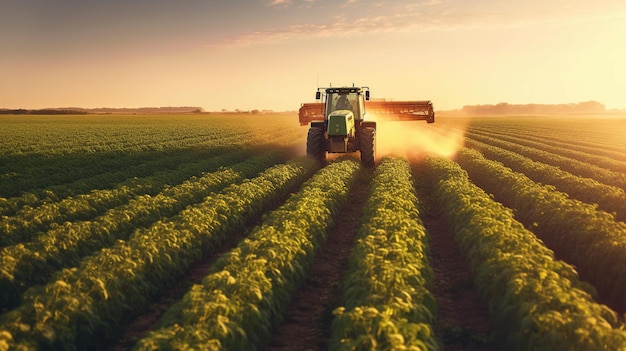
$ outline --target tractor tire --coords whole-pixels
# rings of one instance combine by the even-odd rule
[[[375,165],[375,136],[376,132],[375,128],[367,127],[362,129],[359,138],[360,151],[361,159],[361,163],[364,167],[369,168],[373,168]]]
[[[322,129],[317,127],[311,127],[308,132],[307,139],[307,155],[317,160],[322,163],[325,163],[326,159],[326,154],[324,133]]]

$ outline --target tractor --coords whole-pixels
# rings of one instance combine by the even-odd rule
[[[317,88],[315,99],[322,102],[302,104],[299,113],[300,125],[310,124],[307,139],[307,154],[323,163],[326,159],[326,153],[346,153],[359,151],[362,165],[366,167],[374,167],[375,161],[376,133],[376,121],[365,121],[366,113],[366,107],[373,110],[385,119],[402,121],[407,120],[425,120],[429,123],[434,123],[434,113],[431,101],[389,101],[381,100],[369,102],[370,98],[370,92],[369,87],[335,87]]]

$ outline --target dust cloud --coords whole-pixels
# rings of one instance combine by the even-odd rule
[[[376,133],[376,158],[379,159],[385,156],[395,156],[415,158],[416,157],[425,157],[429,155],[440,155],[448,157],[452,156],[463,146],[466,123],[465,119],[452,119],[443,121],[437,120],[434,124],[429,124],[424,121],[392,121],[386,120],[369,115],[367,120],[372,120],[377,122]]]

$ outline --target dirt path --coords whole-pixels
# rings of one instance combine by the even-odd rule
[[[431,264],[434,274],[434,285],[433,290],[438,306],[438,319],[436,327],[436,332],[446,351],[488,351],[500,349],[493,334],[493,329],[489,320],[487,304],[480,296],[473,285],[469,264],[463,256],[443,215],[438,209],[434,208],[429,200],[429,189],[425,189],[418,186],[419,200],[424,204],[422,220],[427,230],[428,235]],[[418,173],[414,164],[414,174]]]
[[[340,212],[334,228],[328,235],[327,241],[322,250],[316,254],[309,277],[297,293],[285,314],[285,319],[266,346],[266,350],[270,351],[285,350],[325,350],[331,335],[332,310],[338,305],[340,294],[340,286],[347,263],[361,219],[363,208],[368,197],[369,187],[369,180],[359,179],[349,194],[349,200]]]
[[[447,351],[479,351],[496,350],[498,349],[491,334],[492,330],[488,316],[488,307],[474,288],[469,267],[452,237],[442,216],[426,217],[424,222],[429,234],[429,246],[431,254],[431,264],[435,275],[433,292],[437,301],[438,309],[438,321],[436,329]]]

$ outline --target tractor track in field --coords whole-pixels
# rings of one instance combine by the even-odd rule
[[[437,302],[437,321],[435,327],[435,331],[445,350],[450,351],[493,351],[502,349],[498,343],[494,334],[494,329],[490,322],[487,304],[474,287],[472,275],[469,264],[462,253],[459,246],[454,240],[452,231],[443,214],[440,210],[434,207],[429,195],[432,190],[418,185],[418,197],[422,205],[420,216],[427,232],[430,262],[434,275],[434,281],[431,290]],[[413,175],[419,174],[417,162],[412,159]]]
[[[343,275],[348,266],[348,259],[354,245],[354,241],[360,224],[364,207],[369,195],[369,180],[359,176],[348,196],[348,200],[336,217],[336,223],[334,227],[328,234],[326,242],[322,249],[316,253],[309,275],[295,295],[290,306],[286,309],[284,321],[275,331],[265,348],[266,351],[290,350],[323,350],[327,349],[331,334],[332,311],[339,305]]]
[[[431,291],[434,295],[438,305],[438,318],[435,328],[439,338],[447,351],[484,351],[499,350],[492,334],[493,329],[489,320],[487,304],[481,297],[473,286],[472,277],[468,264],[461,252],[458,245],[454,240],[446,222],[440,214],[429,214],[422,218],[428,233],[430,256],[430,263],[434,273],[434,285]]]

